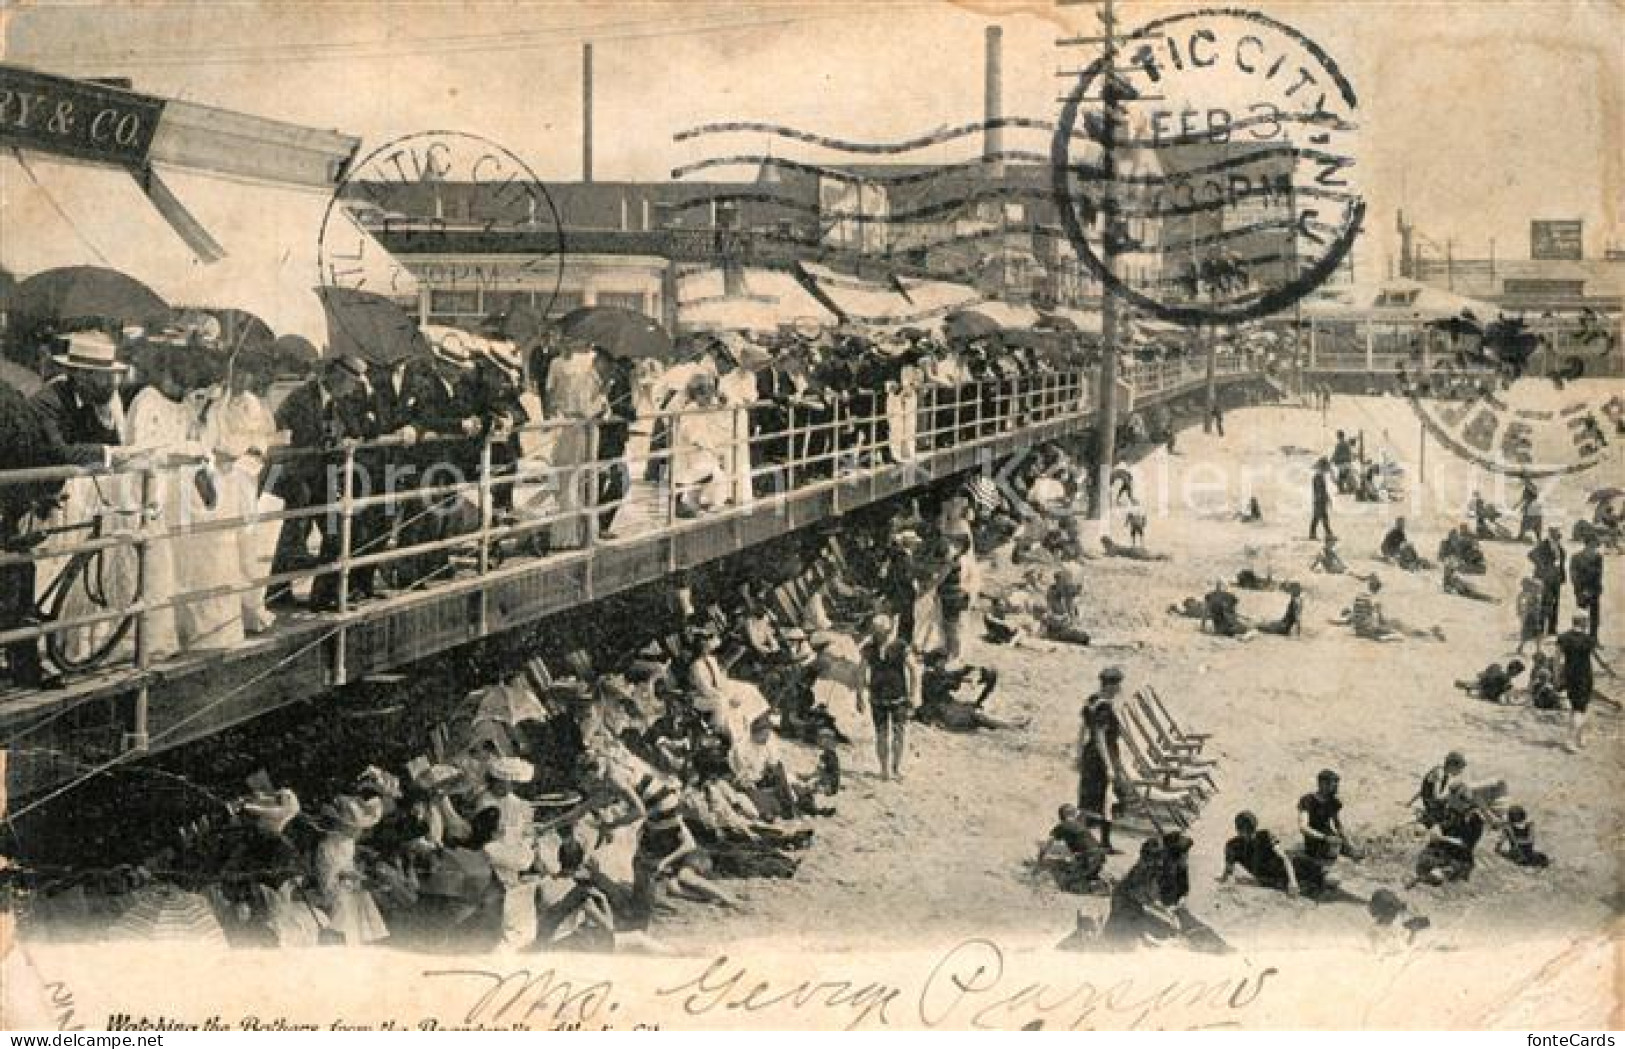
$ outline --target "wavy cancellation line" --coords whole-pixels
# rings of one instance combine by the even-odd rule
[[[1058,129],[1058,123],[1051,119],[1011,116],[967,123],[914,137],[886,142],[862,142],[837,138],[774,123],[751,121],[714,122],[679,131],[673,135],[673,141],[679,143],[719,135],[743,133],[768,135],[840,152],[873,155],[901,154],[929,148],[989,130],[1009,129],[1042,131],[1053,135]],[[1326,112],[1274,112],[1238,118],[1227,124],[1231,130],[1274,124],[1312,125],[1324,131],[1355,131],[1358,125]],[[1204,131],[1155,139],[1118,139],[1115,144],[1124,148],[1144,148],[1210,142],[1210,132]],[[1100,142],[1100,137],[1088,129],[1075,127],[1069,134],[1070,139],[1087,142]]]

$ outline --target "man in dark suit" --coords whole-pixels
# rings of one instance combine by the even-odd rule
[[[418,442],[410,463],[415,469],[414,482],[427,489],[478,481],[483,423],[481,416],[481,395],[473,377],[475,360],[472,339],[453,329],[432,344],[433,356],[412,361],[405,372],[402,414],[416,431]],[[402,548],[438,542],[469,530],[460,492],[425,495],[403,503],[399,543]],[[406,556],[397,563],[396,582],[404,588],[415,587],[434,577],[443,578],[449,573],[449,551],[444,548]]]
[[[0,464],[9,469],[66,465],[97,467],[112,467],[120,443],[118,389],[127,366],[119,361],[113,340],[98,331],[69,334],[65,351],[52,359],[63,370],[25,402],[15,389],[5,386],[5,405],[0,410]],[[28,550],[38,542],[37,521],[47,515],[62,491],[60,482],[37,485],[0,486],[0,550],[16,553]],[[28,625],[33,620],[36,579],[34,563],[0,567],[0,631]],[[34,688],[45,682],[36,639],[7,644],[8,663],[14,682]]]
[[[600,350],[596,361],[608,406],[608,414],[598,420],[598,442],[596,460],[603,464],[598,477],[597,506],[608,508],[600,510],[600,535],[611,534],[613,521],[620,508],[617,503],[626,496],[629,486],[629,470],[624,459],[631,425],[636,418],[631,361],[614,357]]]
[[[317,375],[290,393],[275,412],[277,427],[289,435],[287,452],[276,459],[264,476],[266,488],[284,500],[288,512],[330,505],[328,512],[283,521],[273,560],[272,575],[334,563],[341,554],[341,520],[336,505],[342,497],[343,443],[364,441],[377,435],[376,420],[368,404],[367,364],[358,357],[344,356],[325,361]],[[336,573],[319,574],[312,585],[311,609],[325,612],[338,608],[338,581]],[[290,595],[287,582],[268,587],[267,602],[286,602]],[[370,588],[370,568],[352,572],[351,581],[359,591]],[[313,566],[308,556],[308,541],[312,528],[318,532],[320,549]],[[356,554],[361,546],[352,522],[351,553]],[[367,485],[356,484],[352,492],[357,498],[367,494]]]
[[[0,382],[0,460],[9,469],[29,469],[65,465],[70,461],[67,449],[17,388]],[[35,484],[0,484],[0,555],[29,554],[42,538],[37,526],[60,496],[60,482],[42,482]],[[35,563],[29,562],[0,565],[0,633],[34,625]],[[16,686],[36,689],[45,681],[37,638],[5,643],[8,674]]]

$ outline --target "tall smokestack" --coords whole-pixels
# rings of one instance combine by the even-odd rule
[[[593,129],[593,46],[589,41],[583,44],[582,57],[583,138],[582,145],[582,181],[590,184],[593,180],[592,161]]]
[[[983,137],[984,159],[990,175],[997,177],[1003,176],[1003,161],[997,157],[1002,151],[1002,129],[998,124],[1002,119],[1002,28],[998,26],[988,26],[985,32],[985,73],[984,118],[985,124]]]

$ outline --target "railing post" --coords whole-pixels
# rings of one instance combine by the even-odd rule
[[[746,506],[750,498],[751,473],[751,450],[748,408],[737,403],[731,407],[731,430],[730,445],[733,450],[730,460],[731,477],[729,484],[731,502],[736,507]]]
[[[579,504],[587,508],[587,515],[585,535],[587,548],[596,547],[600,530],[599,495],[602,487],[599,482],[601,466],[598,462],[600,442],[599,419],[590,417],[583,423],[587,426],[584,460],[586,464],[584,477],[577,480],[578,485],[586,485],[584,494],[578,486]]]
[[[354,486],[355,448],[353,444],[347,444],[344,449],[344,461],[341,483],[341,499],[340,544],[338,565],[337,594],[338,609],[341,613],[349,611],[349,570],[351,555],[354,508]]]
[[[678,463],[677,452],[680,442],[680,433],[682,417],[681,413],[673,413],[668,418],[668,439],[666,451],[667,461],[664,475],[667,480],[667,508],[666,523],[669,528],[675,523],[679,498]]]
[[[149,606],[153,598],[149,591],[152,584],[153,562],[151,531],[148,508],[156,505],[157,491],[157,477],[155,465],[148,461],[141,469],[137,525],[139,598],[143,607],[138,614],[136,625],[136,668],[144,670],[151,664],[153,642],[152,613]]]
[[[798,464],[801,456],[802,438],[797,426],[796,405],[792,403],[788,406],[787,419],[787,446],[788,454],[785,466],[786,479],[785,492],[793,491],[797,486]]]
[[[480,524],[477,569],[479,576],[487,574],[490,564],[490,534],[494,513],[494,506],[491,474],[492,470],[492,438],[488,433],[483,440],[479,463],[479,482],[478,493],[480,517]]]

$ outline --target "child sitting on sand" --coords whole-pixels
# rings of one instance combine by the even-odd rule
[[[1549,857],[1535,848],[1532,824],[1522,806],[1514,805],[1507,810],[1507,821],[1503,829],[1501,838],[1496,847],[1496,852],[1520,866],[1535,868],[1544,868],[1550,865]]]

